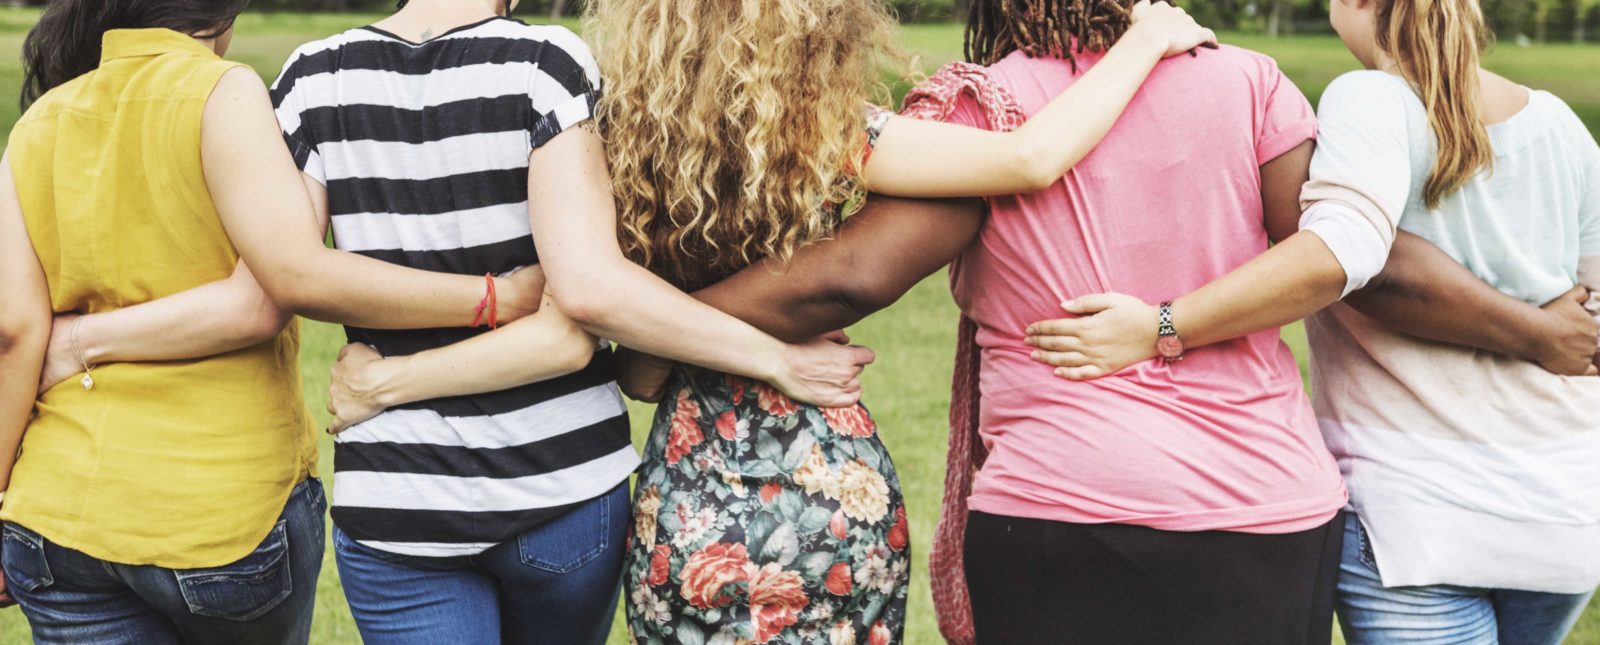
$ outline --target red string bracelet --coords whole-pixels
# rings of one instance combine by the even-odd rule
[[[497,329],[498,309],[498,302],[496,288],[494,280],[491,274],[486,273],[485,277],[487,286],[488,296],[488,315],[487,323],[491,330]]]
[[[475,308],[475,316],[470,326],[475,328],[484,324],[484,313],[488,313],[487,323],[492,330],[497,329],[497,297],[492,273],[485,273],[486,293]]]

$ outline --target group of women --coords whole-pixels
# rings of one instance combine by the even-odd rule
[[[1317,112],[1268,56],[1224,45],[1174,6],[1122,0],[971,0],[966,56],[911,91],[901,116],[871,105],[894,25],[882,0],[590,0],[586,36],[509,19],[513,0],[412,0],[387,19],[298,47],[269,91],[249,68],[222,59],[247,0],[53,0],[25,42],[24,110],[0,163],[0,510],[5,598],[19,603],[38,643],[306,643],[326,537],[315,431],[301,400],[297,315],[345,324],[349,340],[332,372],[334,557],[356,625],[367,643],[602,643],[621,597],[634,643],[890,643],[902,641],[911,558],[908,520],[894,466],[861,399],[860,373],[875,357],[839,332],[947,264],[961,311],[944,505],[929,567],[941,631],[953,643],[1328,643],[1335,612],[1348,642],[1559,644],[1600,582],[1600,382],[1589,288],[1600,287],[1600,146],[1564,102],[1481,69],[1487,33],[1477,0],[1329,0],[1332,25],[1364,68],[1331,83]],[[660,405],[640,462],[618,389]],[[1304,317],[1311,341],[1311,398],[1278,327]]]

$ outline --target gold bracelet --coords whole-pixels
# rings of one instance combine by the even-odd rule
[[[82,387],[86,390],[91,390],[95,384],[91,374],[92,366],[88,364],[84,355],[78,343],[78,334],[79,328],[86,315],[82,315],[75,319],[69,334],[69,342],[72,353],[84,370],[84,376],[81,381]]]

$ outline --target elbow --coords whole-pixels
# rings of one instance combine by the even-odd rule
[[[272,324],[274,315],[282,320],[276,325],[280,330],[292,315],[304,315],[315,318],[323,303],[318,300],[312,276],[297,267],[289,266],[277,271],[262,272],[256,276],[259,286],[270,302],[262,303],[260,307],[275,310],[271,313],[259,312],[254,322],[259,326],[256,331]]]
[[[563,344],[562,350],[559,357],[559,369],[563,375],[576,373],[587,368],[593,360],[599,342],[588,334],[578,330],[574,338]]]
[[[0,354],[9,355],[20,348],[37,345],[41,346],[48,343],[53,322],[49,308],[21,308],[27,311],[9,311],[0,318]]]
[[[849,271],[839,274],[846,278],[826,287],[827,299],[837,304],[839,308],[847,313],[852,323],[893,304],[901,293],[883,279],[883,272],[871,272]]]
[[[1066,169],[1047,163],[1053,151],[1038,143],[1030,143],[1016,146],[1013,151],[1013,157],[1011,175],[1017,180],[1019,188],[1018,193],[1028,193],[1041,191],[1050,187],[1060,180],[1065,173]]]
[[[558,295],[558,299],[563,314],[579,326],[585,329],[591,329],[604,326],[610,306],[609,299],[602,295],[589,292],[574,292],[576,293]]]
[[[270,299],[262,297],[253,310],[240,322],[240,345],[249,346],[265,342],[274,338],[280,334],[291,320],[292,314],[280,308]]]

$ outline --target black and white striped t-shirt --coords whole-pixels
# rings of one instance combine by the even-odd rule
[[[599,85],[598,70],[586,45],[568,29],[496,18],[455,29],[425,43],[413,43],[369,26],[299,47],[287,62],[271,93],[285,137],[301,170],[326,185],[334,240],[339,249],[415,268],[473,275],[498,274],[538,262],[526,207],[529,152],[591,116]],[[625,407],[615,385],[612,353],[602,345],[587,368],[570,376],[490,394],[433,400],[394,408],[339,435],[335,458],[334,521],[349,536],[371,547],[410,555],[445,556],[478,553],[615,487],[637,467]],[[350,341],[371,344],[386,356],[406,355],[458,342],[485,329],[378,330],[346,327]]]

